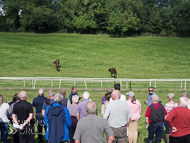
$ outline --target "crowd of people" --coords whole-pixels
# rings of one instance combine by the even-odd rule
[[[90,95],[88,91],[83,92],[83,96],[79,96],[76,90],[76,87],[72,87],[69,99],[65,98],[66,92],[61,89],[60,93],[55,94],[53,90],[48,90],[48,98],[44,97],[44,91],[41,87],[38,92],[38,97],[34,98],[32,104],[27,101],[27,94],[24,90],[13,96],[13,101],[8,104],[4,102],[4,96],[0,94],[0,140],[4,143],[8,143],[7,139],[9,127],[9,121],[14,128],[13,137],[13,143],[34,143],[35,130],[34,128],[35,122],[37,126],[38,140],[39,143],[44,143],[42,133],[43,127],[45,131],[45,139],[50,143],[58,143],[62,142],[67,143],[105,143],[104,133],[106,136],[107,143],[127,143],[137,143],[138,135],[138,123],[141,116],[142,110],[140,101],[136,99],[134,92],[126,92],[128,99],[127,101],[126,96],[121,94],[120,89],[120,84],[115,84],[113,90],[112,88],[108,88],[105,95],[101,100],[101,116],[103,117],[98,116],[97,105],[90,99]],[[164,105],[163,106],[159,100],[159,96],[154,93],[153,87],[149,87],[148,100],[143,102],[148,105],[145,115],[146,128],[148,129],[148,137],[147,139],[148,143],[152,143],[153,141],[154,134],[156,134],[156,143],[160,143],[163,135],[163,124],[166,129],[166,137],[167,143],[180,143],[178,142],[190,143],[190,105],[189,94],[186,92],[182,93],[182,97],[179,99],[179,103],[174,103],[174,94],[170,92],[167,96],[169,102]],[[78,101],[83,98],[83,101]]]

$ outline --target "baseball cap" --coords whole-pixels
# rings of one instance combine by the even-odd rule
[[[135,96],[133,92],[127,92],[126,95],[132,98]]]
[[[110,93],[114,90],[113,89],[109,87],[110,88],[105,89],[107,90],[105,91]]]

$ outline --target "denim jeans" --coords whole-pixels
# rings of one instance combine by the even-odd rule
[[[153,137],[155,133],[156,135],[156,142],[161,142],[161,140],[163,133],[163,123],[161,122],[159,123],[150,123],[148,129],[149,133],[148,137],[148,141],[153,141]]]
[[[3,141],[3,143],[8,143],[7,139],[9,127],[9,124],[8,123],[0,122],[0,123],[1,137]]]
[[[166,129],[166,134],[170,134],[170,128],[166,121],[167,120],[164,120],[164,124]]]

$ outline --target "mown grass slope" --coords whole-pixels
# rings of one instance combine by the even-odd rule
[[[111,67],[116,67],[118,74],[118,78],[185,78],[190,78],[190,38],[180,38],[150,37],[120,37],[120,38],[107,35],[90,35],[68,34],[45,34],[23,33],[0,33],[0,68],[1,66],[0,76],[5,77],[29,77],[27,76],[37,77],[41,76],[46,77],[94,77],[109,78],[111,74],[107,71]],[[56,71],[53,63],[56,59],[60,59],[60,72],[54,72]]]

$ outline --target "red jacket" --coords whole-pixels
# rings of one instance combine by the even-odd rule
[[[177,131],[174,133],[173,134],[170,130],[170,135],[173,137],[179,137],[184,136],[190,134],[190,110],[188,108],[184,107],[175,107],[177,108],[173,108],[169,114],[166,119],[167,122],[170,127],[171,128],[176,127]]]

